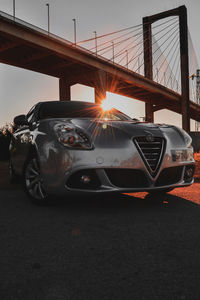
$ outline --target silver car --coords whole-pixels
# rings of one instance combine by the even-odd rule
[[[167,192],[176,187],[192,185],[195,165],[193,157],[193,149],[191,145],[191,137],[183,130],[172,125],[147,123],[132,119],[116,109],[104,110],[101,105],[87,102],[73,101],[50,101],[37,103],[27,114],[15,117],[14,122],[18,129],[14,132],[10,146],[10,169],[11,181],[15,181],[17,177],[21,175],[28,195],[36,202],[46,202],[49,195],[68,195],[72,192],[87,193],[122,192],[133,192],[146,191],[150,193],[161,192]]]

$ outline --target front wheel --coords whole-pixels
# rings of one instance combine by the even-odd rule
[[[40,166],[38,161],[36,157],[31,157],[27,162],[24,169],[24,183],[25,189],[29,197],[31,198],[32,202],[39,204],[46,204],[48,196],[45,190],[43,182],[43,179],[41,175]]]

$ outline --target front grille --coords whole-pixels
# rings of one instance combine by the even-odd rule
[[[156,172],[159,168],[160,164],[161,163],[164,151],[164,146],[165,140],[161,137],[156,137],[150,136],[150,140],[147,136],[141,136],[143,137],[138,137],[134,139],[135,144],[144,162],[151,174],[155,176]]]
[[[179,167],[172,167],[163,169],[158,178],[155,184],[155,186],[162,186],[166,185],[175,184],[179,182],[181,180],[183,171],[183,167],[181,166]]]
[[[104,169],[108,178],[112,184],[116,186],[116,187],[125,188],[139,188],[148,187],[149,185],[149,183],[146,176],[145,175],[141,170],[133,169],[116,169],[112,168],[114,169]]]

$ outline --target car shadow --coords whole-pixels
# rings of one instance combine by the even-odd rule
[[[98,213],[106,211],[109,212],[128,212],[131,210],[144,210],[167,209],[172,209],[177,210],[193,208],[197,208],[199,204],[196,204],[181,197],[176,196],[172,194],[168,194],[152,195],[148,194],[143,197],[134,196],[134,194],[129,195],[125,194],[111,194],[113,195],[105,194],[101,195],[97,195],[83,196],[84,195],[76,196],[71,196],[66,199],[66,197],[53,198],[48,202],[47,207],[58,210],[77,211],[98,212]]]

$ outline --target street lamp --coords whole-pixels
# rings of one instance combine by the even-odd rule
[[[74,22],[74,43],[76,46],[76,19],[75,18],[71,20]]]
[[[50,31],[50,20],[49,7],[49,3],[46,3],[47,8],[48,22],[48,35]]]
[[[158,77],[158,73],[159,71],[157,67],[156,69],[157,77],[157,83],[159,78]]]
[[[113,64],[114,62],[114,42],[112,40],[112,51],[113,55],[112,60],[113,58]]]
[[[141,68],[140,63],[140,58],[138,56],[138,72],[140,75],[140,66]],[[137,71],[137,70],[136,69],[136,71]]]
[[[92,32],[95,34],[95,47],[96,57],[97,55],[97,32],[95,31]]]
[[[13,0],[13,16],[15,20],[15,0]]]
[[[172,76],[170,76],[171,88],[172,90],[173,86],[172,81]]]
[[[179,89],[178,85],[178,81],[176,81],[176,90],[178,93],[178,87]]]
[[[127,63],[126,64],[128,70],[128,50],[126,50],[126,61]]]

